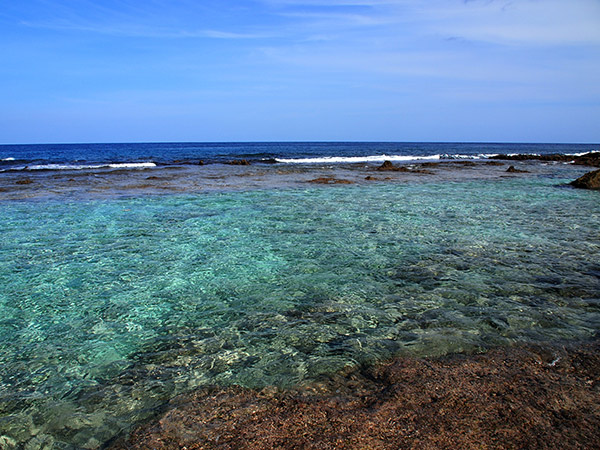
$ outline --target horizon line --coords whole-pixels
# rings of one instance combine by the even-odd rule
[[[564,141],[558,142],[518,141],[424,141],[368,140],[286,140],[226,141],[215,141],[210,140],[206,141],[130,141],[112,142],[108,141],[102,142],[50,142],[8,143],[0,143],[0,146],[52,145],[121,145],[132,144],[137,145],[160,144],[278,144],[282,143],[287,144],[496,144],[503,145],[507,144],[514,145],[518,144],[557,145],[600,145],[600,142],[568,142]]]

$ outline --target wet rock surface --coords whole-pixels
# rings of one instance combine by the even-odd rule
[[[580,165],[586,165],[596,167],[600,167],[600,152],[591,152],[586,154],[579,156],[575,158],[574,163]]]
[[[251,164],[250,163],[249,161],[245,159],[240,159],[242,160],[233,160],[226,163],[226,164],[231,165],[247,166]]]
[[[408,167],[403,165],[395,166],[391,161],[387,160],[382,163],[382,166],[377,167],[377,171],[392,172],[415,173],[432,174],[433,172],[423,169],[424,164],[420,166],[421,168]]]
[[[400,171],[405,170],[403,171],[407,171],[409,170],[405,167],[398,167],[394,166],[392,162],[388,160],[386,160],[376,169],[379,171]]]
[[[525,170],[518,169],[511,165],[506,171],[508,173],[529,173],[529,171]]]
[[[576,347],[529,348],[498,349],[482,355],[445,357],[440,359],[399,358],[376,367],[351,370],[295,391],[279,391],[275,388],[258,391],[237,387],[204,389],[172,401],[160,418],[137,429],[127,438],[112,443],[112,449],[328,449],[600,449],[600,344],[595,342]]]
[[[514,161],[524,161],[535,160],[549,162],[560,162],[571,163],[578,165],[586,165],[596,167],[600,167],[600,152],[590,152],[582,155],[574,155],[556,154],[544,155],[522,154],[511,155],[503,154],[499,154],[491,157],[491,159]]]
[[[597,190],[600,190],[600,170],[596,170],[583,175],[583,176],[571,182],[571,185],[577,188]]]
[[[320,177],[315,179],[309,180],[310,183],[319,184],[353,184],[353,182],[349,180],[342,179],[338,179],[333,177]]]

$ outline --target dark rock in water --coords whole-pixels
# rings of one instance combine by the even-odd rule
[[[485,165],[492,166],[503,166],[504,164],[504,163],[497,161],[489,161],[485,162]]]
[[[372,181],[377,180],[377,178],[371,176],[367,176],[366,178],[365,176],[365,180]]]
[[[573,163],[577,165],[585,165],[595,167],[600,167],[600,152],[591,152],[586,154],[582,155],[576,157]]]
[[[520,161],[533,160],[548,162],[559,162],[572,163],[578,165],[586,165],[596,167],[600,167],[600,152],[590,152],[583,155],[573,156],[575,155],[553,154],[545,155],[523,154],[510,155],[502,154],[495,155],[490,157],[491,159],[502,160]]]
[[[24,178],[16,181],[16,184],[21,185],[27,185],[33,183],[33,182],[34,181],[29,178]]]
[[[391,161],[387,160],[383,162],[384,163],[380,166],[379,166],[377,170],[382,171],[390,170],[394,170],[395,168],[395,167]]]
[[[600,190],[600,169],[595,171],[589,172],[577,179],[570,183],[573,186],[577,188],[587,189]]]
[[[558,154],[541,155],[531,154],[520,154],[512,155],[500,154],[489,157],[493,159],[509,160],[516,161],[535,160],[551,162],[568,162],[573,161],[574,157],[573,156]]]
[[[349,180],[342,179],[338,179],[331,177],[321,177],[311,180],[309,180],[310,183],[321,184],[353,184],[353,182]]]
[[[431,174],[433,174],[433,172],[426,170],[422,168],[425,164],[420,165],[421,168],[411,168],[404,166],[394,166],[391,161],[387,160],[381,165],[376,169],[379,171],[388,171],[408,173]]]
[[[378,171],[390,171],[405,172],[409,172],[411,171],[407,168],[403,166],[398,167],[394,166],[392,162],[388,160],[385,160],[382,165],[377,168]]]
[[[200,160],[180,159],[178,159],[171,162],[174,164],[193,165],[204,165],[204,161]]]
[[[511,173],[529,173],[529,171],[525,170],[517,169],[513,166],[511,165],[506,171],[506,172]]]
[[[274,158],[267,158],[269,159],[264,159],[260,161],[261,163],[268,164],[276,164],[279,162]]]
[[[251,164],[250,163],[249,161],[245,159],[240,159],[242,160],[235,160],[227,162],[226,164],[233,165],[242,165],[246,166]]]
[[[426,174],[434,174],[434,172],[424,169],[413,169],[415,170],[410,170],[411,173]]]

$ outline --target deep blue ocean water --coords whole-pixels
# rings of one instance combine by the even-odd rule
[[[486,165],[484,155],[500,153],[582,153],[599,149],[588,145],[463,144],[272,143],[266,144],[152,144],[0,146],[0,187],[0,448],[50,449],[96,448],[148,417],[171,397],[209,384],[288,387],[312,381],[352,365],[369,364],[396,355],[434,356],[528,342],[540,344],[593,338],[600,325],[600,197],[597,192],[572,189],[565,184],[591,169],[562,163],[521,163],[530,173],[507,175],[505,166]],[[373,169],[385,158],[404,163],[470,159],[482,164],[428,174],[389,174],[386,180]],[[305,181],[323,175],[358,180],[354,184],[316,185]],[[219,163],[248,158],[251,166],[229,166]],[[176,184],[179,189],[159,190],[162,182]],[[364,181],[366,173],[379,179],[373,183]]]
[[[502,143],[358,143],[313,142],[315,143],[161,143],[133,144],[72,144],[0,145],[0,169],[16,169],[28,166],[55,165],[89,165],[119,163],[142,163],[171,164],[175,162],[225,162],[235,159],[247,159],[253,162],[268,161],[274,159],[285,159],[290,160],[334,158],[379,157],[383,155],[403,157],[410,156],[472,156],[505,153],[546,154],[559,153],[574,154],[598,150],[598,144],[526,144]]]

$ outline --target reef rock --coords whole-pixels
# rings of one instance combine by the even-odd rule
[[[353,182],[349,180],[342,179],[338,179],[331,177],[320,177],[315,179],[309,180],[310,183],[321,184],[353,184]]]
[[[520,161],[535,160],[546,162],[559,162],[572,163],[578,165],[584,165],[596,167],[600,167],[600,152],[589,152],[582,155],[552,154],[547,155],[525,154],[518,154],[514,155],[500,154],[491,156],[491,159],[502,160]]]
[[[569,162],[573,161],[574,157],[569,155],[559,154],[538,155],[536,154],[513,154],[509,155],[505,154],[500,154],[489,157],[492,159],[495,159],[517,161],[536,160],[548,162]]]
[[[596,171],[589,172],[577,179],[570,183],[573,186],[577,188],[588,189],[600,190],[600,170],[594,170]]]
[[[574,164],[580,165],[584,165],[596,167],[600,167],[600,152],[590,152],[583,155],[577,156],[574,161]]]
[[[517,169],[513,166],[511,165],[506,171],[506,172],[511,173],[529,173],[529,171],[525,170]]]
[[[411,171],[407,168],[403,166],[399,167],[394,166],[392,162],[388,160],[385,160],[382,165],[377,168],[378,171],[393,171],[404,172],[408,172]]]

